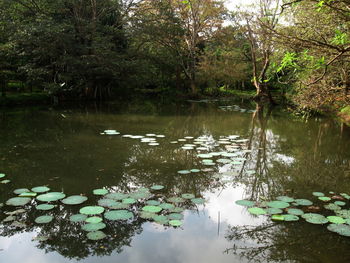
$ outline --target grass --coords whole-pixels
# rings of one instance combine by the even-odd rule
[[[50,98],[48,94],[35,92],[33,93],[10,93],[6,94],[6,97],[0,97],[0,106],[21,106],[42,104],[46,104],[50,102]]]

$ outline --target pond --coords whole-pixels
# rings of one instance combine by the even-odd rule
[[[86,262],[260,262],[350,262],[350,238],[348,234],[350,187],[350,130],[329,119],[314,118],[306,121],[279,110],[271,110],[258,105],[234,101],[204,101],[178,104],[168,104],[145,102],[141,105],[129,103],[65,108],[2,110],[0,117],[0,174],[4,174],[0,181],[0,246],[0,262],[15,263],[23,261],[27,263]],[[299,214],[321,213],[323,222],[313,221],[317,216],[309,218]],[[298,215],[291,218],[280,216],[294,210]],[[307,199],[313,204],[300,205],[296,199]],[[18,199],[11,199],[22,193],[21,205],[13,204]],[[242,206],[239,200],[253,201]],[[339,217],[343,232],[337,229]],[[57,192],[47,196],[46,192]]]

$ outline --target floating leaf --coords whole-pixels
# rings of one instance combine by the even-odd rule
[[[348,237],[350,237],[350,227],[349,225],[341,224],[331,224],[327,226],[327,228],[328,230],[339,234],[340,235]]]
[[[300,209],[292,208],[290,208],[287,210],[288,214],[299,216],[300,216],[304,214],[304,211]]]
[[[160,224],[165,224],[169,223],[169,221],[167,217],[163,215],[157,215],[153,217],[154,221]]]
[[[105,199],[101,199],[98,201],[98,205],[104,207],[110,207],[118,204],[120,202],[116,202],[118,201],[112,199],[108,199],[104,198]]]
[[[93,189],[93,194],[96,195],[104,195],[108,194],[108,190],[104,189],[95,189],[94,191]]]
[[[185,202],[185,199],[184,199],[180,197],[170,197],[172,198],[168,198],[167,200],[172,203],[180,203]]]
[[[330,223],[337,224],[345,224],[346,222],[342,217],[334,216],[328,216],[327,219],[328,219]]]
[[[326,195],[325,194],[321,192],[313,192],[312,194],[317,197],[321,197]]]
[[[190,200],[195,204],[199,204],[197,205],[204,204],[205,203],[205,199],[201,198],[194,198]]]
[[[133,213],[129,211],[125,210],[112,210],[114,211],[109,211],[104,214],[104,215],[106,219],[115,221],[116,220],[125,220],[132,219],[133,217]]]
[[[169,212],[174,213],[180,213],[184,211],[184,208],[180,207],[175,207],[173,208],[168,210]]]
[[[160,202],[155,200],[150,200],[146,201],[146,204],[152,206],[159,206],[160,204]]]
[[[284,216],[282,215],[272,215],[271,219],[275,221],[284,221]]]
[[[332,203],[328,204],[324,206],[326,209],[336,211],[337,210],[341,210],[341,207],[335,204],[335,203]]]
[[[183,219],[183,215],[178,213],[172,213],[167,216],[169,219],[170,220],[181,220]]]
[[[289,207],[289,203],[281,201],[270,201],[272,202],[268,202],[267,205],[268,206],[274,208],[278,208],[283,209]]]
[[[46,210],[51,210],[57,206],[50,204],[41,204],[35,207],[37,208],[35,209],[39,210],[48,211]]]
[[[38,224],[45,224],[50,223],[53,219],[53,217],[48,215],[44,215],[46,216],[40,216],[35,219],[35,222]]]
[[[90,232],[100,230],[105,228],[106,226],[107,225],[102,222],[98,222],[100,223],[89,223],[82,226],[82,230]]]
[[[256,203],[254,201],[244,200],[239,200],[235,202],[238,206],[239,205],[247,207],[251,207],[255,206]]]
[[[131,198],[125,198],[127,199],[123,199],[122,202],[122,203],[127,204],[133,204],[137,202],[135,199]]]
[[[350,219],[350,210],[346,210],[345,209],[341,210],[336,210],[335,212],[337,215],[347,219]]]
[[[4,178],[6,175],[4,173],[0,173],[0,178]]]
[[[258,207],[250,207],[252,208],[248,208],[249,213],[250,213],[254,215],[265,215],[266,213],[267,212],[263,209]]]
[[[177,173],[185,175],[185,174],[189,174],[192,173],[188,170],[181,170],[177,172]]]
[[[7,184],[11,182],[10,180],[4,180],[0,181],[1,184]]]
[[[160,185],[155,185],[150,188],[153,190],[160,190],[164,189],[164,186]]]
[[[20,194],[19,193],[19,197],[33,197],[37,196],[37,193],[33,192],[25,192]]]
[[[304,199],[296,199],[295,202],[297,205],[306,206],[311,206],[313,204],[310,200]]]
[[[157,216],[157,214],[150,212],[145,211],[141,211],[140,215],[139,216],[144,219],[152,219]]]
[[[183,223],[181,221],[177,220],[170,220],[169,223],[171,226],[177,227],[182,225]]]
[[[85,220],[85,222],[95,224],[102,222],[103,219],[101,217],[93,216],[94,217],[90,217]]]
[[[43,194],[36,197],[37,200],[44,202],[51,202],[59,200],[65,198],[66,195],[60,192],[48,192],[50,193]]]
[[[165,210],[173,209],[175,206],[173,204],[167,203],[163,203],[159,205],[162,209],[167,209]]]
[[[328,223],[328,219],[322,215],[314,213],[307,213],[301,216],[308,222],[314,224],[324,224]]]
[[[110,193],[106,195],[103,197],[105,198],[117,200],[121,200],[124,199],[128,197],[128,195],[123,193]]]
[[[283,217],[284,217],[284,221],[290,222],[295,221],[299,221],[299,217],[297,215],[289,214],[284,214]]]
[[[199,173],[201,171],[198,169],[191,169],[190,172],[193,173]]]
[[[86,220],[87,216],[82,214],[77,214],[70,216],[69,220],[72,222],[82,222]]]
[[[89,215],[95,215],[100,214],[104,212],[104,208],[100,206],[88,206],[81,208],[79,212],[82,214]]]
[[[282,214],[283,212],[284,211],[278,208],[268,208],[266,209],[265,209],[267,213],[267,214],[272,215]]]
[[[341,201],[335,201],[334,204],[340,206],[344,206],[347,204],[345,202]]]
[[[106,236],[102,231],[93,231],[95,232],[90,232],[87,234],[87,238],[90,240],[97,241],[97,240],[101,240],[107,237]]]
[[[72,195],[74,196],[70,196],[60,201],[64,204],[69,205],[76,205],[84,203],[88,198],[84,196],[78,195]]]
[[[23,206],[29,203],[31,200],[30,198],[20,197],[13,197],[15,198],[10,198],[10,199],[6,201],[6,205],[11,206]]]
[[[31,189],[32,192],[39,193],[44,193],[50,191],[50,187],[49,189],[47,186],[37,186],[39,187],[35,187]]]
[[[331,198],[330,197],[322,196],[317,198],[320,200],[326,202],[331,201]]]
[[[187,193],[183,194],[180,196],[185,199],[194,199],[195,197],[195,195]]]
[[[278,196],[276,199],[280,201],[282,201],[288,203],[294,202],[295,199],[287,196]]]
[[[14,194],[17,194],[18,195],[23,193],[30,192],[30,190],[26,188],[22,188],[14,190]]]
[[[144,211],[148,212],[157,213],[161,211],[162,209],[161,207],[157,206],[145,206],[141,209]]]

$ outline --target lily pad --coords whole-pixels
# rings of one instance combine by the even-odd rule
[[[171,226],[177,227],[182,225],[184,223],[182,221],[176,220],[170,220],[169,223]]]
[[[326,195],[325,194],[321,192],[313,192],[312,194],[317,197],[321,197]]]
[[[48,192],[50,193],[43,194],[36,197],[37,200],[44,202],[51,202],[59,200],[65,198],[66,195],[64,193],[60,192]]]
[[[141,211],[140,215],[139,216],[140,218],[147,219],[152,219],[156,217],[157,215],[157,214],[150,212],[145,211]]]
[[[195,195],[187,193],[183,194],[180,196],[185,199],[194,199],[195,197]]]
[[[297,215],[289,214],[288,214],[281,215],[284,217],[284,221],[290,222],[295,221],[299,221],[299,217]]]
[[[328,204],[324,206],[326,209],[336,211],[337,210],[341,210],[341,207],[335,204],[335,203],[332,203]]]
[[[102,222],[103,219],[101,217],[93,216],[94,217],[90,217],[85,220],[85,222],[95,224]]]
[[[18,195],[20,197],[36,197],[37,195],[37,193],[33,192],[25,192]]]
[[[101,199],[98,201],[98,205],[104,207],[110,207],[119,203],[120,202],[116,202],[118,201],[112,199],[108,199],[104,198],[105,199]]]
[[[327,228],[328,230],[339,234],[340,235],[348,237],[350,237],[350,227],[349,225],[341,224],[331,224],[327,226]]]
[[[170,220],[182,220],[184,216],[182,214],[176,213],[172,213],[167,216],[169,219]]]
[[[249,213],[253,214],[254,215],[265,215],[267,213],[264,209],[257,207],[250,207],[252,208],[248,208]]]
[[[40,216],[35,219],[35,222],[38,224],[45,224],[49,223],[53,220],[53,216],[46,215],[44,216]]]
[[[20,197],[13,197],[15,198],[10,198],[10,199],[6,201],[6,205],[11,206],[23,206],[29,203],[31,200],[30,198]]]
[[[266,209],[265,209],[267,213],[267,214],[272,215],[282,214],[283,212],[284,211],[278,208],[268,208]]]
[[[129,208],[129,204],[119,202],[115,202],[117,203],[107,206],[107,207],[111,209],[119,210],[123,210]]]
[[[84,203],[88,198],[84,196],[78,195],[72,195],[74,196],[70,196],[60,201],[64,204],[69,205],[76,205]]]
[[[0,181],[1,184],[7,184],[11,182],[11,181],[7,179],[5,180]]]
[[[93,231],[95,232],[90,232],[87,234],[87,238],[90,240],[96,241],[101,240],[107,237],[106,234],[105,234],[101,231]]]
[[[116,220],[125,220],[132,219],[133,217],[133,213],[127,210],[111,210],[113,211],[109,211],[104,214],[105,218],[109,220],[115,221]]]
[[[103,197],[105,198],[117,200],[121,200],[124,199],[128,197],[128,195],[123,193],[110,193],[106,195]]]
[[[174,213],[180,213],[184,211],[184,208],[180,207],[175,207],[173,208],[168,210],[169,212]]]
[[[47,186],[37,186],[39,187],[35,187],[31,189],[32,192],[39,193],[44,193],[50,191],[50,187],[49,189]]]
[[[35,207],[37,208],[35,209],[39,210],[48,211],[46,210],[51,210],[57,206],[50,204],[41,204]]]
[[[272,202],[268,202],[267,205],[268,206],[273,208],[277,208],[282,209],[286,208],[290,206],[289,203],[281,201],[270,201]]]
[[[169,222],[168,218],[166,216],[162,215],[157,215],[153,217],[154,221],[160,224],[168,224]]]
[[[345,202],[341,201],[335,201],[334,204],[338,206],[344,206],[347,204]]]
[[[284,216],[282,215],[272,215],[271,218],[272,220],[277,221],[284,221]]]
[[[135,199],[131,198],[125,198],[127,199],[123,199],[122,202],[122,203],[127,204],[133,204],[137,202]]]
[[[175,206],[173,204],[167,203],[163,203],[159,205],[161,208],[166,210],[173,209]]]
[[[100,223],[89,223],[82,226],[82,230],[90,232],[100,230],[105,228],[106,226],[106,224],[102,222],[98,222]]]
[[[164,186],[160,185],[154,185],[150,188],[153,190],[160,190],[164,189]]]
[[[194,198],[190,200],[193,202],[193,203],[198,205],[203,204],[205,203],[205,199],[201,198]]]
[[[104,208],[100,206],[88,206],[81,208],[79,212],[82,214],[89,215],[93,215],[102,214],[104,212]]]
[[[300,209],[292,208],[290,208],[287,210],[288,214],[299,216],[300,216],[304,214],[304,211]]]
[[[326,202],[331,201],[331,198],[330,197],[322,196],[317,198],[320,200]]]
[[[328,223],[328,219],[322,215],[314,213],[307,213],[301,216],[308,222],[314,224],[324,224]]]
[[[176,173],[178,173],[183,175],[192,173],[188,170],[181,170]]]
[[[276,199],[280,201],[282,201],[288,203],[294,202],[295,199],[287,196],[278,196]]]
[[[152,206],[159,206],[160,204],[160,202],[155,200],[150,200],[146,201],[146,204]]]
[[[15,190],[14,189],[14,194],[17,194],[18,195],[23,193],[30,192],[30,190],[26,188],[20,188]]]
[[[87,216],[82,214],[77,214],[70,216],[69,220],[72,222],[82,222],[86,220]]]
[[[191,169],[190,172],[193,173],[199,173],[201,171],[198,169]]]
[[[335,216],[328,216],[327,219],[328,219],[330,223],[337,224],[345,224],[346,222],[346,220],[341,217]]]
[[[0,178],[4,178],[6,175],[4,173],[0,173]]]
[[[93,189],[93,194],[96,195],[104,195],[108,194],[108,190],[104,189],[95,189],[94,191]]]
[[[235,202],[238,206],[239,205],[247,207],[251,207],[255,206],[256,203],[254,201],[244,200],[239,200]]]
[[[341,210],[336,210],[335,212],[337,215],[342,217],[346,219],[350,219],[350,210],[343,209]]]
[[[171,197],[167,199],[169,202],[174,203],[180,203],[185,202],[185,199],[184,199],[180,197]]]
[[[161,207],[157,206],[145,206],[141,209],[144,211],[153,213],[157,213],[161,211],[162,209]]]
[[[311,206],[313,204],[310,200],[304,199],[296,199],[295,202],[297,205],[306,206]]]

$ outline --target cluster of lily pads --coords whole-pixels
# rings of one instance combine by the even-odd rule
[[[247,200],[240,200],[236,201],[236,204],[247,207],[249,213],[260,216],[261,215],[266,215],[271,216],[271,219],[275,221],[299,221],[301,217],[307,222],[313,224],[322,225],[330,223],[327,227],[327,229],[340,235],[350,237],[350,213],[348,200],[350,200],[350,195],[342,192],[339,196],[333,192],[329,192],[328,196],[321,192],[312,192],[313,196],[316,197],[318,202],[323,202],[322,206],[307,199],[297,199],[287,196],[279,196],[275,200],[267,202],[258,202]],[[316,212],[324,212],[322,214]]]
[[[163,225],[177,227],[181,226],[183,217],[181,213],[185,210],[182,205],[190,206],[204,204],[205,200],[189,193],[184,194],[167,198],[160,193],[165,187],[161,185],[153,185],[150,189],[146,188],[140,188],[131,193],[111,192],[106,189],[97,189],[93,190],[93,194],[102,198],[98,200],[98,205],[91,205],[80,208],[79,213],[69,217],[69,220],[74,223],[83,223],[81,229],[87,232],[87,238],[91,240],[99,240],[105,238],[107,235],[101,231],[107,226],[104,221],[131,220],[138,217]],[[30,189],[22,188],[14,190],[15,196],[6,201],[5,205],[14,207],[18,210],[4,213],[8,216],[3,220],[3,224],[12,222],[11,226],[18,228],[25,228],[27,223],[19,221],[20,215],[26,212],[25,206],[29,204],[35,205],[36,210],[42,211],[44,214],[39,216],[34,220],[36,224],[47,224],[53,221],[54,217],[47,212],[63,204],[66,205],[80,205],[88,200],[87,196],[79,195],[74,195],[67,197],[63,192],[49,192],[50,188],[46,186],[38,186]],[[47,240],[45,237],[40,237],[36,240],[42,241]]]
[[[6,175],[4,173],[0,173],[0,179],[1,179],[0,183],[3,184],[7,184],[11,182],[9,179],[2,179],[5,178]]]

